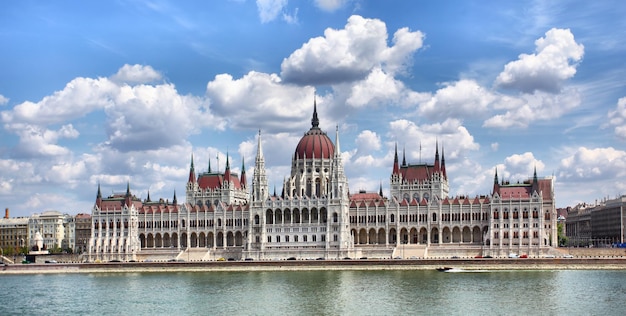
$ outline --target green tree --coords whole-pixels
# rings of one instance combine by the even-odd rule
[[[565,235],[564,230],[564,225],[566,225],[562,222],[559,222],[557,225],[558,243],[560,247],[563,247],[567,245],[568,243],[568,237]]]

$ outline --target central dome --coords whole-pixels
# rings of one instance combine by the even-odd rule
[[[333,157],[335,148],[334,145],[328,136],[319,127],[319,120],[317,116],[316,106],[316,102],[314,102],[314,108],[312,120],[312,127],[301,139],[296,147],[295,154],[296,159],[303,159],[320,158],[329,159]]]

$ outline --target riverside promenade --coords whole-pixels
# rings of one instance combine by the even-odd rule
[[[0,275],[7,274],[83,273],[115,273],[138,272],[197,272],[220,271],[299,271],[332,270],[432,270],[442,267],[450,267],[466,270],[608,270],[626,270],[626,258],[518,258],[514,259],[398,259],[381,260],[375,259],[351,260],[291,260],[269,261],[220,261],[198,262],[136,262],[88,263],[32,264],[15,264],[0,266]]]

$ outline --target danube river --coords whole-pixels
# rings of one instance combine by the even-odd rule
[[[626,271],[619,270],[505,271],[441,273],[436,271],[412,270],[387,270],[383,271],[293,271],[125,273],[47,274],[0,275],[0,315],[401,315],[623,315],[626,304]]]

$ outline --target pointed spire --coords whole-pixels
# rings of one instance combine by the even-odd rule
[[[532,190],[536,192],[540,191],[539,190],[539,184],[537,175],[536,164],[534,167],[533,181],[532,186]]]
[[[211,167],[211,162],[209,157],[208,168],[208,173],[211,173],[212,172]]]
[[[196,181],[194,165],[193,152],[191,155],[190,169],[189,174],[188,183],[195,183]]]
[[[497,166],[495,169],[494,184],[498,184],[498,175]]]
[[[316,104],[316,98],[314,95],[314,109],[312,118],[311,122],[312,124],[312,128],[319,128],[319,121],[317,113]]]
[[[101,207],[102,199],[100,184],[98,181],[98,188],[96,201],[96,205],[99,209]]]
[[[173,205],[177,205],[177,201],[176,192],[174,189],[173,204]]]
[[[227,150],[226,159],[226,167],[224,175],[224,182],[230,182],[231,179],[230,178],[231,174],[230,169],[229,158],[229,154]]]
[[[242,163],[240,181],[240,185],[241,183],[242,188],[246,188],[247,186],[247,182],[246,175],[244,158],[242,156]]]
[[[406,166],[406,160],[405,149],[403,146],[403,157],[402,166]]]
[[[441,166],[442,174],[444,178],[447,178],[447,175],[445,165],[445,157],[444,150],[444,146],[442,143],[442,149]]]
[[[147,195],[146,202],[151,202],[150,195],[150,193],[148,189]]]
[[[499,192],[499,185],[497,167],[495,169],[494,183],[493,186],[493,190],[492,194],[496,194],[494,193]]]
[[[336,125],[336,131],[335,148],[335,155],[338,157],[342,156],[341,155],[341,153],[339,141],[339,134],[338,125]]]
[[[276,187],[274,184],[274,189],[273,196],[276,197],[277,195],[276,191]]]
[[[394,161],[392,174],[399,174],[398,157],[397,146],[397,142],[395,145]]]
[[[131,196],[130,189],[129,181],[127,181],[127,184],[126,197],[130,197]]]
[[[379,192],[379,194],[382,198],[383,196],[382,181],[380,181]]]
[[[434,170],[435,172],[439,172],[440,170],[440,163],[438,147],[438,139],[436,142],[436,151],[435,155]]]

